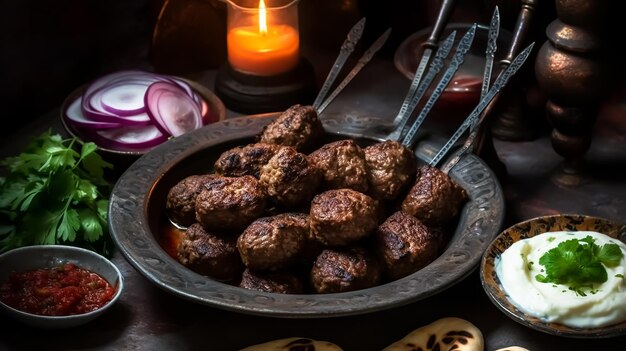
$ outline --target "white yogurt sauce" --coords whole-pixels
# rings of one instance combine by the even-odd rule
[[[572,327],[580,327],[591,328],[605,326],[626,321],[626,245],[618,240],[597,232],[585,231],[576,232],[549,232],[516,242],[503,252],[499,259],[495,260],[496,273],[506,293],[513,304],[525,313],[539,318],[544,321],[559,323]],[[623,255],[619,265],[612,268],[605,266],[608,278],[606,282],[595,286],[592,292],[585,290],[586,296],[577,295],[565,285],[550,283],[542,283],[536,280],[535,275],[546,273],[541,271],[544,267],[539,264],[540,257],[563,241],[571,239],[581,239],[590,236],[595,239],[595,244],[601,246],[607,243],[613,243],[619,246]]]

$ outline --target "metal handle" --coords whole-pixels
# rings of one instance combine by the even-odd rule
[[[475,34],[477,25],[475,23],[464,35],[457,46],[455,54],[445,72],[418,116],[402,140],[402,144],[408,147],[412,147],[417,140],[417,132],[425,118],[439,97],[443,92],[462,63],[466,54],[471,47]]]
[[[455,0],[443,0],[441,4],[439,12],[432,30],[430,35],[426,41],[422,45],[425,47],[429,47],[433,48],[437,47],[438,42],[441,35],[452,13],[455,4]]]
[[[538,1],[536,0],[521,0],[521,7],[513,33],[513,37],[508,51],[505,57],[501,62],[506,65],[510,64],[524,43],[527,38],[527,34],[529,30],[532,17]]]

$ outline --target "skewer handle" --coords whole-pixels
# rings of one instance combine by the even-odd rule
[[[463,61],[466,54],[471,47],[474,38],[477,25],[475,23],[465,34],[457,46],[455,54],[439,82],[420,113],[403,139],[401,143],[407,147],[412,147],[415,143],[417,139],[417,132],[423,121],[447,86]]]
[[[426,48],[436,48],[439,40],[439,38],[451,16],[456,0],[443,0],[437,17],[434,24],[430,35],[426,41],[422,45]]]
[[[397,115],[394,120],[393,125],[394,130],[389,135],[387,139],[392,140],[399,140],[402,134],[402,132],[415,108],[419,103],[435,77],[443,67],[444,61],[447,57],[453,45],[456,34],[454,30],[443,43],[436,53],[435,57],[431,63],[427,74],[421,82],[417,78],[413,80],[410,88]]]

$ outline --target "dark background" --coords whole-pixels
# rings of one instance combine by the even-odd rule
[[[22,125],[60,105],[70,92],[98,76],[118,69],[139,68],[181,75],[191,72],[219,67],[225,60],[225,3],[220,0],[111,0],[107,1],[75,0],[44,1],[38,0],[3,0],[0,4],[0,55],[2,62],[0,77],[0,92],[3,120]],[[391,58],[396,47],[409,35],[432,24],[440,2],[431,0],[394,0],[382,1],[360,0],[300,0],[300,24],[303,50],[338,50],[349,28],[363,16],[367,17],[366,31],[357,50],[374,40],[388,27],[393,28],[391,37],[379,55]],[[488,22],[494,4],[499,4],[503,19],[503,27],[512,28],[520,5],[518,1],[459,0],[450,21],[471,21]],[[543,6],[542,17],[551,19],[550,6]],[[10,133],[10,128],[0,128],[2,134]],[[539,24],[537,32],[541,35],[543,24]]]
[[[147,0],[134,1],[116,0],[107,1],[73,0],[45,1],[35,0],[2,0],[0,11],[0,22],[2,37],[0,48],[2,63],[0,90],[3,120],[23,124],[39,115],[60,104],[67,94],[78,86],[108,70],[137,65],[145,60],[149,48],[151,28],[154,24],[154,4]],[[3,134],[11,131],[7,128],[1,128]]]
[[[224,60],[224,11],[215,0],[169,0],[167,9],[158,21],[162,1],[150,0],[59,0],[55,2],[28,0],[1,0],[0,5],[0,55],[2,62],[0,81],[1,116],[6,125],[25,124],[45,113],[51,114],[72,90],[100,75],[117,69],[144,67],[163,72],[184,72],[218,67]],[[317,328],[313,320],[271,320],[261,317],[243,318],[238,314],[195,305],[157,290],[122,258],[118,257],[135,289],[129,289],[126,303],[118,306],[115,312],[92,325],[72,332],[74,337],[54,331],[40,334],[13,324],[0,338],[14,349],[40,349],[43,339],[48,349],[80,349],[88,345],[98,349],[129,348],[197,348],[216,342],[206,338],[208,329],[223,337],[222,344],[231,340],[242,346],[265,341],[272,337],[294,336],[308,330],[310,337],[332,341],[342,345],[357,345],[360,341],[350,331],[358,330],[364,335],[379,335],[376,344],[383,346],[394,335],[400,335],[446,314],[483,322],[479,325],[492,345],[540,345],[542,341],[548,341],[538,349],[553,350],[555,341],[561,349],[607,349],[608,345],[623,344],[622,339],[581,341],[555,337],[532,331],[511,321],[490,303],[479,285],[478,271],[454,288],[423,302],[370,315],[366,318],[354,317],[319,322],[330,324]],[[554,185],[549,178],[561,159],[551,149],[549,137],[534,143],[495,142],[510,173],[502,179],[507,202],[507,224],[547,213],[563,212],[587,213],[618,220],[623,217],[623,155],[625,108],[623,94],[618,96],[621,107],[609,118],[595,125],[598,130],[589,156],[595,180],[580,188],[565,188]],[[393,26],[392,36],[378,56],[391,58],[397,45],[410,34],[430,25],[434,19],[438,4],[437,0],[361,0],[301,0],[301,35],[308,54],[321,50],[337,51],[348,29],[362,16],[367,16],[368,23],[363,44],[369,43],[388,27]],[[505,29],[511,29],[519,7],[519,1],[491,0],[460,0],[451,21],[488,21],[494,3],[499,3]],[[533,40],[543,43],[545,25],[554,18],[553,1],[540,1],[540,8],[533,24]],[[606,24],[612,37],[607,37],[610,51],[616,52],[623,41],[622,21],[609,19]],[[397,328],[392,334],[381,335],[381,326],[385,326]],[[153,44],[152,37],[157,23],[164,23],[157,32],[159,40]],[[14,145],[15,138],[5,138],[6,146]],[[622,11],[612,11],[613,18],[624,16]],[[369,86],[359,91],[379,93]],[[0,133],[9,134],[13,130],[4,126]],[[608,53],[617,63],[622,57]]]

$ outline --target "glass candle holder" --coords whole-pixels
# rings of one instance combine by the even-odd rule
[[[284,73],[294,69],[298,65],[300,58],[300,47],[298,17],[298,0],[227,0],[228,5],[227,16],[227,44],[228,62],[234,70],[246,74],[260,76],[271,76]]]
[[[227,61],[218,71],[215,84],[215,92],[229,109],[250,114],[281,111],[295,104],[311,104],[317,90],[316,77],[313,66],[300,52],[300,46],[298,12],[298,0],[224,0],[227,4]]]

